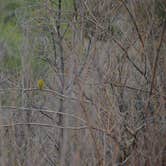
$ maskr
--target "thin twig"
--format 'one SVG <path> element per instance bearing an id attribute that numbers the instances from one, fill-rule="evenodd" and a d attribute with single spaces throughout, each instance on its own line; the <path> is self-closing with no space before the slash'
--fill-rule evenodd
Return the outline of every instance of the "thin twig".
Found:
<path id="1" fill-rule="evenodd" d="M 129 61 L 139 73 L 143 76 L 144 76 L 145 79 L 147 80 L 147 79 L 143 71 L 131 60 L 126 49 L 123 47 L 121 43 L 120 43 L 115 39 L 112 40 L 125 52 L 126 57 Z"/>
<path id="2" fill-rule="evenodd" d="M 83 119 L 73 114 L 71 114 L 63 112 L 56 111 L 48 109 L 42 109 L 44 108 L 40 109 L 33 108 L 21 107 L 7 106 L 2 106 L 1 105 L 0 110 L 5 110 L 3 109 L 7 110 L 6 109 L 16 110 L 27 111 L 40 112 L 38 111 L 46 113 L 60 114 L 74 118 L 81 121 L 81 122 L 85 123 L 87 122 Z"/>
<path id="3" fill-rule="evenodd" d="M 80 103 L 82 109 L 86 119 L 89 131 L 90 131 L 91 139 L 92 137 L 93 143 L 96 151 L 95 155 L 96 153 L 96 157 L 98 160 L 99 165 L 102 165 L 103 159 L 101 156 L 100 150 L 98 146 L 97 141 L 94 134 L 92 128 L 93 130 L 92 124 L 91 126 L 91 121 L 90 120 L 86 109 L 84 103 Z"/>
<path id="4" fill-rule="evenodd" d="M 157 50 L 156 55 L 154 62 L 152 73 L 152 79 L 151 83 L 149 96 L 153 95 L 152 94 L 152 93 L 154 86 L 154 82 L 156 74 L 158 61 L 159 59 L 160 51 L 164 37 L 164 35 L 166 28 L 166 21 L 165 19 L 164 23 L 161 35 L 159 43 Z"/>
<path id="5" fill-rule="evenodd" d="M 20 123 L 6 124 L 0 124 L 0 127 L 11 127 L 21 125 L 31 125 L 35 126 L 48 127 L 53 127 L 63 129 L 69 129 L 76 130 L 85 129 L 88 127 L 86 126 L 73 127 L 71 126 L 62 126 L 56 125 L 52 124 L 54 125 L 50 124 L 38 123 L 32 122 L 26 123 L 22 122 L 24 123 Z"/>
<path id="6" fill-rule="evenodd" d="M 123 4 L 127 11 L 128 11 L 129 15 L 130 16 L 132 21 L 134 25 L 139 38 L 143 48 L 144 48 L 144 43 L 141 35 L 139 31 L 139 29 L 137 25 L 136 21 L 134 17 L 125 3 L 125 0 L 119 0 L 122 1 Z"/>

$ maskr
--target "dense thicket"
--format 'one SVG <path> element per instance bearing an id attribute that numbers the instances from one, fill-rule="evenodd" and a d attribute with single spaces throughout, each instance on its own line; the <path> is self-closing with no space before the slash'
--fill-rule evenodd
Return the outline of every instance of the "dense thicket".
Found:
<path id="1" fill-rule="evenodd" d="M 106 166 L 133 165 L 137 166 L 151 165 L 164 166 L 166 162 L 166 122 L 166 55 L 166 2 L 162 0 L 148 0 L 142 1 L 134 0 L 37 0 L 0 0 L 0 166 L 46 166 L 52 165 L 70 166 L 101 165 Z M 37 85 L 38 80 L 44 80 L 44 85 L 41 89 Z"/>

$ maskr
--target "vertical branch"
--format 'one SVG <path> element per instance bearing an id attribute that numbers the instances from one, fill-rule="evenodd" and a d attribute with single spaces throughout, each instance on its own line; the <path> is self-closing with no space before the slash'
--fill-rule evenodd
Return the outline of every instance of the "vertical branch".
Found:
<path id="1" fill-rule="evenodd" d="M 22 104 L 21 102 L 23 108 L 29 106 L 28 100 L 28 96 L 25 94 L 25 90 L 28 86 L 29 87 L 30 76 L 29 69 L 29 44 L 28 31 L 28 27 L 25 27 L 24 30 L 24 36 L 23 38 L 24 40 L 22 48 L 21 62 L 22 68 L 22 99 L 21 97 L 22 102 Z M 31 138 L 32 127 L 31 129 L 30 125 L 26 125 L 28 126 L 24 128 L 16 128 L 17 132 L 21 132 L 25 133 L 21 136 L 19 141 L 21 142 L 23 140 L 24 140 L 23 143 L 25 144 L 24 148 L 25 152 L 25 156 L 24 160 L 27 165 L 29 165 L 30 160 L 28 159 L 31 158 L 31 151 L 29 150 L 31 145 L 30 136 Z M 31 112 L 29 109 L 26 113 L 26 119 L 27 123 L 29 123 L 31 119 Z M 20 116 L 20 115 L 21 114 L 17 115 Z"/>
<path id="2" fill-rule="evenodd" d="M 128 13 L 135 27 L 137 33 L 140 41 L 142 45 L 143 49 L 144 47 L 144 43 L 141 35 L 139 31 L 139 29 L 137 25 L 136 21 L 134 17 L 127 6 L 123 0 L 122 2 Z"/>
<path id="3" fill-rule="evenodd" d="M 152 93 L 154 86 L 154 82 L 156 74 L 158 61 L 159 59 L 160 49 L 162 44 L 165 31 L 166 27 L 166 20 L 165 20 L 162 31 L 159 43 L 157 50 L 155 60 L 154 58 L 154 62 L 152 72 L 153 76 L 152 74 L 152 79 L 151 84 L 149 96 L 153 95 L 152 94 Z"/>
<path id="4" fill-rule="evenodd" d="M 58 18 L 57 25 L 58 41 L 59 50 L 60 60 L 60 72 L 61 72 L 60 76 L 61 84 L 61 88 L 60 92 L 63 96 L 64 92 L 64 61 L 63 48 L 62 44 L 61 31 L 60 33 L 61 27 L 61 2 L 62 4 L 61 0 L 59 0 L 58 9 Z M 60 105 L 59 112 L 63 112 L 63 99 L 60 99 Z M 59 116 L 59 120 L 58 124 L 61 125 L 62 125 L 63 121 L 63 118 L 61 113 Z"/>
<path id="5" fill-rule="evenodd" d="M 62 1 L 60 0 L 59 0 L 58 5 L 58 14 L 57 27 L 58 37 L 61 37 L 60 29 L 61 27 L 61 5 Z"/>
<path id="6" fill-rule="evenodd" d="M 104 144 L 103 149 L 103 165 L 105 166 L 106 164 L 106 134 L 104 132 L 103 137 Z"/>
<path id="7" fill-rule="evenodd" d="M 56 65 L 57 56 L 56 47 L 56 43 L 54 35 L 55 35 L 52 31 L 51 33 L 52 40 L 53 44 L 54 56 L 54 64 Z"/>
<path id="8" fill-rule="evenodd" d="M 73 0 L 74 12 L 75 20 L 77 20 L 77 15 L 78 15 L 77 11 L 77 7 L 76 0 Z"/>
<path id="9" fill-rule="evenodd" d="M 146 105 L 145 110 L 146 112 L 149 107 L 150 105 L 150 99 L 153 93 L 153 89 L 155 88 L 154 86 L 156 85 L 154 85 L 156 74 L 157 68 L 160 52 L 160 51 L 162 44 L 163 40 L 166 27 L 166 20 L 164 20 L 164 24 L 162 30 L 160 39 L 159 44 L 157 48 L 156 54 L 153 65 L 152 72 L 152 76 L 150 88 L 149 95 L 149 99 Z"/>
<path id="10" fill-rule="evenodd" d="M 92 139 L 95 150 L 95 154 L 97 161 L 97 165 L 102 166 L 103 166 L 103 157 L 101 156 L 100 149 L 98 146 L 97 139 L 96 140 L 95 135 L 92 129 L 92 126 L 90 121 L 89 116 L 86 109 L 85 105 L 82 103 L 80 103 L 80 105 L 82 109 L 86 119 L 88 128 L 90 132 L 90 135 Z"/>
<path id="11" fill-rule="evenodd" d="M 57 43 L 59 48 L 60 64 L 60 75 L 61 87 L 60 92 L 62 96 L 64 93 L 64 54 L 62 42 L 63 38 L 61 35 L 61 20 L 62 4 L 62 0 L 59 0 L 58 3 L 58 12 L 57 29 L 57 35 L 58 39 Z M 59 140 L 60 158 L 60 162 L 62 166 L 64 162 L 63 149 L 64 135 L 64 131 L 62 127 L 60 130 Z M 60 113 L 64 111 L 64 100 L 62 97 L 60 100 L 59 111 Z M 58 125 L 61 126 L 63 125 L 63 114 L 59 114 L 59 116 Z"/>

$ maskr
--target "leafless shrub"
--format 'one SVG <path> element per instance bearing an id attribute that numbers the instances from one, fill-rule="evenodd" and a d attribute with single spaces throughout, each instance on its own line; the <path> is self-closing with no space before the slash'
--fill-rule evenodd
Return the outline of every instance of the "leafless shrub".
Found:
<path id="1" fill-rule="evenodd" d="M 144 1 L 124 1 L 104 0 L 74 1 L 74 10 L 67 11 L 62 8 L 60 0 L 56 8 L 54 2 L 46 0 L 38 5 L 25 8 L 19 8 L 16 12 L 18 23 L 22 27 L 24 39 L 20 50 L 22 62 L 22 70 L 16 79 L 15 84 L 10 84 L 10 79 L 7 81 L 10 86 L 6 87 L 0 83 L 1 90 L 0 91 L 1 97 L 0 142 L 1 146 L 0 153 L 0 159 L 1 165 L 74 165 L 161 165 L 165 166 L 165 157 L 166 145 L 165 140 L 166 128 L 165 119 L 166 91 L 165 87 L 166 77 L 165 68 L 166 64 L 165 53 L 165 33 L 166 25 L 164 17 L 159 18 L 157 12 L 156 3 L 161 3 L 152 0 Z M 45 89 L 41 91 L 36 88 L 36 80 L 41 77 L 44 78 L 46 83 Z M 33 61 L 37 61 L 35 65 L 39 64 L 39 68 L 33 66 Z M 2 103 L 2 98 L 6 99 L 8 103 Z M 8 78 L 12 77 L 9 73 Z M 5 117 L 5 121 L 1 119 Z"/>

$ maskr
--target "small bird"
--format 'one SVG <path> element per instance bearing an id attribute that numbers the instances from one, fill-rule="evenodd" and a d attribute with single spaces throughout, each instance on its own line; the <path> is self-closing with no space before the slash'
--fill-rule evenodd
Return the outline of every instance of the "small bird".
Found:
<path id="1" fill-rule="evenodd" d="M 45 84 L 43 79 L 39 79 L 37 83 L 38 88 L 41 90 L 43 89 Z"/>

